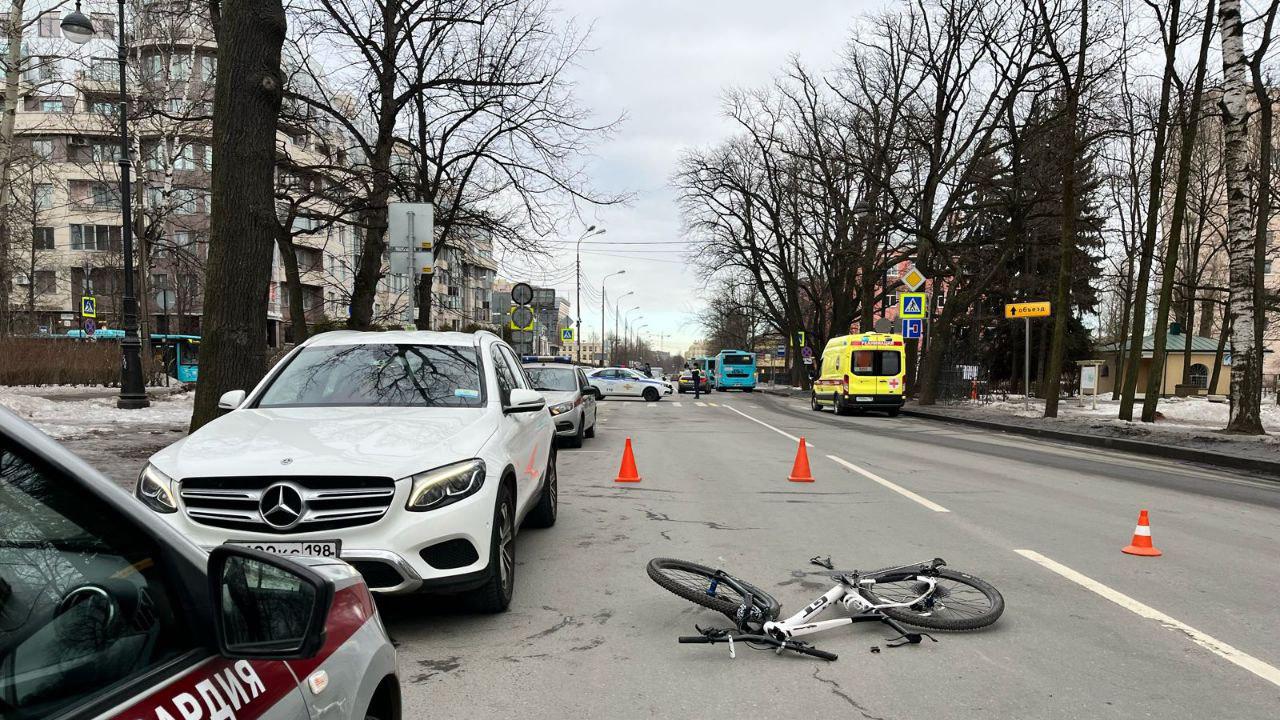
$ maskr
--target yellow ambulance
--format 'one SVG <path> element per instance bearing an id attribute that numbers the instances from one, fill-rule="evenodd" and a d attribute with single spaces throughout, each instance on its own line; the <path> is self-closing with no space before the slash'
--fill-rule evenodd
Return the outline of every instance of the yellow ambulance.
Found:
<path id="1" fill-rule="evenodd" d="M 903 404 L 905 358 L 903 337 L 898 334 L 865 333 L 831 338 L 822 353 L 820 375 L 815 382 L 811 397 L 811 410 L 818 411 L 830 406 L 839 415 L 870 409 L 886 411 L 890 417 L 897 416 Z"/>

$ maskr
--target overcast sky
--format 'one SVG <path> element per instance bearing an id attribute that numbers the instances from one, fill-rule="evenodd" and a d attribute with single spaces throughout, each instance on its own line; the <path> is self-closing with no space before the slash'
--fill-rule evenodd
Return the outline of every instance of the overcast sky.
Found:
<path id="1" fill-rule="evenodd" d="M 631 206 L 602 208 L 589 221 L 607 229 L 607 233 L 584 244 L 583 276 L 598 289 L 603 275 L 626 268 L 626 274 L 608 280 L 610 299 L 629 291 L 636 293 L 622 301 L 622 311 L 639 305 L 632 318 L 643 316 L 655 343 L 665 333 L 662 349 L 681 353 L 703 333 L 694 320 L 701 289 L 699 278 L 685 267 L 679 244 L 637 245 L 681 240 L 680 220 L 668 180 L 682 149 L 708 145 L 726 136 L 730 129 L 720 113 L 721 92 L 727 87 L 751 87 L 765 84 L 793 53 L 818 69 L 834 65 L 858 11 L 874 5 L 868 0 L 804 0 L 790 3 L 758 0 L 558 0 L 563 12 L 583 25 L 594 25 L 590 45 L 595 52 L 583 58 L 575 75 L 581 100 L 602 119 L 625 114 L 627 118 L 615 138 L 599 149 L 590 166 L 596 186 L 603 191 L 635 193 Z M 600 306 L 588 301 L 584 290 L 583 332 L 588 338 L 599 334 Z M 572 300 L 575 287 L 571 279 L 553 284 Z M 574 263 L 571 248 L 555 265 L 565 269 Z M 610 308 L 606 325 L 612 335 L 613 313 Z M 567 239 L 576 239 L 578 233 L 566 233 Z M 510 271 L 513 280 L 525 279 Z"/>

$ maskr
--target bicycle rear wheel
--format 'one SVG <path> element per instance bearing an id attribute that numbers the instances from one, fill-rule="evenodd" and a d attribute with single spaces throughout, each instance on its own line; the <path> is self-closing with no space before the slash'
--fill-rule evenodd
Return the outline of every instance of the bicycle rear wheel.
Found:
<path id="1" fill-rule="evenodd" d="M 752 595 L 752 604 L 761 614 L 760 622 L 777 619 L 781 605 L 770 595 L 757 587 L 740 579 L 699 564 L 670 558 L 654 558 L 647 564 L 647 573 L 657 584 L 680 597 L 725 615 L 736 622 L 738 609 L 746 602 L 742 590 Z"/>
<path id="2" fill-rule="evenodd" d="M 929 629 L 959 631 L 978 629 L 994 623 L 1004 611 L 1004 598 L 993 586 L 977 577 L 945 568 L 936 570 L 936 584 L 934 593 L 928 598 L 909 607 L 883 608 L 881 612 L 899 622 Z M 890 602 L 906 602 L 919 596 L 928 586 L 918 579 L 916 573 L 885 576 L 869 587 L 861 586 L 857 590 L 867 600 L 875 604 Z"/>

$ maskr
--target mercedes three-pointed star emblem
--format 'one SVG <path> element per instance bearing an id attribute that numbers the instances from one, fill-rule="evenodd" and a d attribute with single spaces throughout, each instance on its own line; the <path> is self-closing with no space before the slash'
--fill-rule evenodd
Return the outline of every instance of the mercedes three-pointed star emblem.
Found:
<path id="1" fill-rule="evenodd" d="M 274 528 L 281 529 L 289 529 L 300 521 L 306 509 L 305 503 L 299 490 L 289 484 L 279 483 L 269 487 L 263 492 L 259 504 L 260 515 L 265 522 Z"/>

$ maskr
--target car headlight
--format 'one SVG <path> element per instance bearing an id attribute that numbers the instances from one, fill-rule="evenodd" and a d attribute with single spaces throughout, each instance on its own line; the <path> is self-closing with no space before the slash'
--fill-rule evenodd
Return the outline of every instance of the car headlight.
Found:
<path id="1" fill-rule="evenodd" d="M 135 496 L 152 510 L 161 513 L 174 513 L 177 509 L 176 502 L 174 497 L 173 480 L 148 463 L 141 472 L 135 490 Z"/>
<path id="2" fill-rule="evenodd" d="M 575 401 L 566 401 L 561 403 L 556 404 L 549 407 L 550 414 L 554 416 L 569 412 L 575 407 Z"/>
<path id="3" fill-rule="evenodd" d="M 448 465 L 411 476 L 412 487 L 405 509 L 412 511 L 425 511 L 437 509 L 456 502 L 476 493 L 482 486 L 485 476 L 485 463 L 477 458 Z"/>

